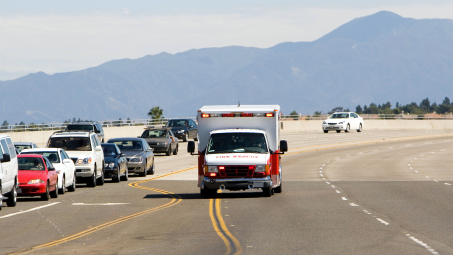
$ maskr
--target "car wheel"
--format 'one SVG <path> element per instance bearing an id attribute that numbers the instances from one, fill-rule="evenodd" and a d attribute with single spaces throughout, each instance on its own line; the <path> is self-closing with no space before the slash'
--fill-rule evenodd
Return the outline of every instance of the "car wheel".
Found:
<path id="1" fill-rule="evenodd" d="M 173 155 L 177 155 L 178 151 L 178 144 L 173 152 Z"/>
<path id="2" fill-rule="evenodd" d="M 154 159 L 153 158 L 153 163 L 150 169 L 149 173 L 150 175 L 154 175 L 155 171 Z"/>
<path id="3" fill-rule="evenodd" d="M 116 176 L 114 177 L 112 177 L 112 181 L 115 182 L 120 182 L 121 180 L 120 174 L 120 170 L 118 170 L 118 172 Z"/>
<path id="4" fill-rule="evenodd" d="M 95 165 L 95 170 L 92 176 L 91 176 L 87 182 L 87 186 L 92 187 L 96 187 L 96 180 L 97 172 L 96 167 Z"/>
<path id="5" fill-rule="evenodd" d="M 41 199 L 45 201 L 48 201 L 50 199 L 49 188 L 49 184 L 47 180 L 46 191 L 45 193 L 41 195 Z"/>
<path id="6" fill-rule="evenodd" d="M 274 189 L 275 193 L 282 193 L 282 181 L 281 181 L 279 186 L 278 187 Z"/>
<path id="7" fill-rule="evenodd" d="M 17 195 L 16 184 L 14 184 L 13 188 L 9 194 L 8 196 L 7 205 L 9 207 L 15 207 L 17 203 Z"/>
<path id="8" fill-rule="evenodd" d="M 144 171 L 139 173 L 139 176 L 142 177 L 146 176 L 148 171 L 147 167 L 146 169 L 147 163 L 146 161 L 144 168 Z"/>
<path id="9" fill-rule="evenodd" d="M 65 186 L 65 177 L 63 174 L 62 187 L 63 188 L 59 189 L 58 193 L 59 191 L 59 194 L 65 194 L 66 187 Z"/>
<path id="10" fill-rule="evenodd" d="M 340 133 L 342 131 L 340 130 L 336 130 L 337 133 Z"/>
<path id="11" fill-rule="evenodd" d="M 345 132 L 349 132 L 350 130 L 350 125 L 348 124 L 346 128 Z"/>
<path id="12" fill-rule="evenodd" d="M 359 129 L 357 129 L 357 132 L 361 132 L 362 130 L 362 124 L 360 124 L 359 127 Z"/>
<path id="13" fill-rule="evenodd" d="M 3 203 L 3 195 L 2 188 L 0 185 L 0 211 L 2 209 Z"/>
<path id="14" fill-rule="evenodd" d="M 121 177 L 122 179 L 120 180 L 124 181 L 128 181 L 128 170 L 126 167 L 125 175 Z"/>
<path id="15" fill-rule="evenodd" d="M 187 142 L 188 140 L 188 134 L 186 133 L 183 138 L 183 142 Z"/>
<path id="16" fill-rule="evenodd" d="M 263 195 L 266 197 L 271 197 L 271 196 L 273 192 L 273 190 L 271 186 L 267 187 L 269 188 L 263 188 Z"/>
<path id="17" fill-rule="evenodd" d="M 100 186 L 104 185 L 105 180 L 104 179 L 104 172 L 105 171 L 101 170 L 101 177 L 96 180 L 97 183 L 96 184 Z"/>
<path id="18" fill-rule="evenodd" d="M 198 141 L 198 138 L 196 137 L 195 136 L 194 141 Z"/>
<path id="19" fill-rule="evenodd" d="M 74 173 L 72 185 L 71 183 L 71 186 L 68 187 L 68 191 L 73 192 L 76 190 L 76 174 Z"/>
<path id="20" fill-rule="evenodd" d="M 169 146 L 168 150 L 166 152 L 166 156 L 170 156 L 171 154 L 171 146 Z"/>
<path id="21" fill-rule="evenodd" d="M 53 198 L 58 198 L 58 183 L 56 183 L 55 188 L 55 190 L 50 192 L 50 197 Z"/>
<path id="22" fill-rule="evenodd" d="M 323 129 L 324 133 L 328 133 L 328 130 L 324 130 Z"/>

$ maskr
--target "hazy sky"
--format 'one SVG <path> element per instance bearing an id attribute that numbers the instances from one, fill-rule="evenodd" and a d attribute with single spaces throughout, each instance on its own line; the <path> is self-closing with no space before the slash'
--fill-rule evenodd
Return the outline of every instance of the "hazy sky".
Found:
<path id="1" fill-rule="evenodd" d="M 313 41 L 343 24 L 355 18 L 372 14 L 382 10 L 392 11 L 404 17 L 419 18 L 444 18 L 453 19 L 453 1 L 433 0 L 428 1 L 416 0 L 385 0 L 377 1 L 355 0 L 318 0 L 314 1 L 296 0 L 199 0 L 185 1 L 179 0 L 153 1 L 147 0 L 79 0 L 75 1 L 53 0 L 0 0 L 0 80 L 10 77 L 32 72 L 43 71 L 49 74 L 83 69 L 95 66 L 110 60 L 126 58 L 137 58 L 162 52 L 176 53 L 196 48 L 217 47 L 235 45 L 266 48 L 282 42 L 293 41 Z"/>

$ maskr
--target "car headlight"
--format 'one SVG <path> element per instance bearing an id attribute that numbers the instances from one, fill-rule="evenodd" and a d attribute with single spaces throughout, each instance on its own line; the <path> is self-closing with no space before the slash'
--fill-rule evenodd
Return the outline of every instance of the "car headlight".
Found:
<path id="1" fill-rule="evenodd" d="M 139 162 L 139 163 L 143 161 L 143 157 L 139 157 L 141 158 L 132 158 L 131 157 L 130 162 Z"/>
<path id="2" fill-rule="evenodd" d="M 327 124 L 326 121 L 323 121 L 323 124 Z"/>
<path id="3" fill-rule="evenodd" d="M 177 133 L 184 133 L 186 131 L 184 130 L 181 130 L 177 131 Z"/>
<path id="4" fill-rule="evenodd" d="M 84 158 L 82 161 L 82 164 L 90 164 L 92 162 L 92 158 L 90 157 L 86 157 L 88 158 Z M 80 163 L 80 160 L 79 161 Z"/>
<path id="5" fill-rule="evenodd" d="M 112 168 L 116 165 L 112 162 L 108 163 L 105 163 L 105 168 Z"/>
<path id="6" fill-rule="evenodd" d="M 206 168 L 207 172 L 216 172 L 217 174 L 218 170 L 217 166 L 207 166 Z"/>
<path id="7" fill-rule="evenodd" d="M 31 180 L 27 183 L 30 184 L 34 184 L 45 183 L 43 180 L 39 179 L 35 179 Z"/>

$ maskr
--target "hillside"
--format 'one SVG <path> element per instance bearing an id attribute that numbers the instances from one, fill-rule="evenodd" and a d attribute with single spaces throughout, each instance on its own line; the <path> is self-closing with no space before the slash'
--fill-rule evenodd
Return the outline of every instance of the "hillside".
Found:
<path id="1" fill-rule="evenodd" d="M 372 15 L 355 19 L 341 26 L 317 40 L 312 42 L 283 43 L 267 49 L 241 47 L 237 46 L 192 50 L 176 54 L 163 53 L 136 59 L 114 60 L 86 70 L 50 75 L 35 73 L 15 80 L 0 82 L 0 88 L 3 98 L 0 121 L 7 120 L 11 124 L 22 121 L 28 122 L 60 122 L 70 117 L 101 120 L 124 118 L 144 118 L 151 107 L 157 105 L 164 109 L 164 117 L 194 116 L 199 107 L 206 104 L 236 104 L 238 100 L 243 104 L 281 104 L 284 115 L 294 110 L 308 115 L 318 109 L 325 112 L 337 106 L 353 109 L 359 104 L 390 102 L 408 103 L 429 97 L 432 102 L 441 102 L 445 96 L 453 97 L 453 20 L 404 18 L 394 13 L 383 11 Z"/>

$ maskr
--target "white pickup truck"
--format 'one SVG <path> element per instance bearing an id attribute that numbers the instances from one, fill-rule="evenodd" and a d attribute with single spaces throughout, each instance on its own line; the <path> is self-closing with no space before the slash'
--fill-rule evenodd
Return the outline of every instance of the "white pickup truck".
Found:
<path id="1" fill-rule="evenodd" d="M 16 206 L 17 200 L 17 188 L 19 187 L 18 178 L 18 163 L 14 145 L 13 144 L 10 137 L 5 135 L 0 135 L 0 211 L 3 205 L 3 200 L 5 196 L 8 207 L 12 207 Z"/>
<path id="2" fill-rule="evenodd" d="M 279 141 L 280 135 L 280 105 L 220 105 L 216 106 L 203 106 L 197 113 L 198 129 L 198 153 L 194 154 L 195 144 L 192 140 L 188 144 L 188 151 L 193 155 L 198 155 L 198 184 L 202 196 L 211 197 L 220 189 L 235 190 L 262 189 L 265 196 L 269 197 L 275 192 L 282 193 L 282 179 L 281 156 L 287 149 L 287 142 L 283 140 Z"/>

